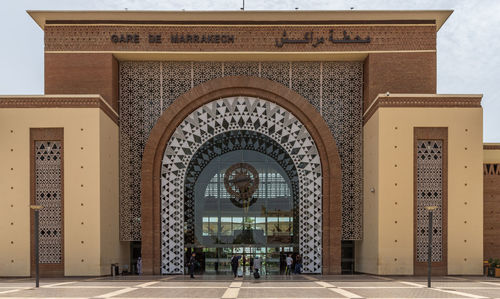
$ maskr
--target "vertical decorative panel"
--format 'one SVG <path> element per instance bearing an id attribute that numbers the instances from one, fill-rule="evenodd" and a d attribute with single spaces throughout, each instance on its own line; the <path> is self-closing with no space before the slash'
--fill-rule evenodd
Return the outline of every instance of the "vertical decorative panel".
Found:
<path id="1" fill-rule="evenodd" d="M 160 67 L 160 62 L 122 62 L 120 66 L 120 178 L 120 239 L 126 241 L 140 240 L 140 193 L 142 156 L 145 144 L 152 128 L 161 114 Z"/>
<path id="2" fill-rule="evenodd" d="M 487 164 L 483 164 L 483 212 L 484 210 L 483 219 L 483 256 L 486 260 L 492 257 L 498 256 L 500 251 L 500 221 L 498 221 L 498 215 L 500 215 L 500 163 L 489 163 Z M 483 150 L 500 150 L 500 146 L 496 145 L 485 145 Z"/>
<path id="3" fill-rule="evenodd" d="M 35 141 L 35 203 L 44 207 L 39 211 L 39 260 L 41 264 L 57 264 L 62 263 L 62 243 L 63 239 L 62 230 L 62 152 L 62 145 L 61 141 Z"/>
<path id="4" fill-rule="evenodd" d="M 321 113 L 321 97 L 320 90 L 321 64 L 318 62 L 292 62 L 292 71 L 291 88 L 295 91 L 300 94 L 305 98 Z"/>
<path id="5" fill-rule="evenodd" d="M 362 105 L 362 63 L 352 62 L 323 62 L 322 83 L 322 115 L 329 127 L 337 144 L 342 170 L 342 240 L 362 240 L 363 177 L 362 144 L 362 116 L 363 112 Z"/>
<path id="6" fill-rule="evenodd" d="M 417 140 L 416 159 L 417 172 L 416 193 L 417 201 L 416 212 L 417 216 L 416 223 L 416 262 L 428 262 L 429 214 L 425 207 L 430 206 L 434 206 L 438 207 L 433 212 L 432 251 L 432 262 L 441 262 L 443 259 L 443 220 L 442 216 L 443 206 L 443 140 Z"/>

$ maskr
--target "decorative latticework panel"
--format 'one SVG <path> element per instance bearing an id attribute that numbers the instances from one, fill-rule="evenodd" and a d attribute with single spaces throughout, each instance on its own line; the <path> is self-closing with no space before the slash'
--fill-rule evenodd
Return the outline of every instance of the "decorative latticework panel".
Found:
<path id="1" fill-rule="evenodd" d="M 203 83 L 213 79 L 223 77 L 223 62 L 193 62 L 193 73 L 192 86 L 196 86 Z M 170 78 L 164 78 L 168 80 Z"/>
<path id="2" fill-rule="evenodd" d="M 224 65 L 224 76 L 251 76 L 258 77 L 259 75 L 259 63 L 257 62 L 225 62 Z"/>
<path id="3" fill-rule="evenodd" d="M 266 100 L 244 97 L 231 97 L 214 101 L 206 104 L 192 112 L 179 126 L 168 142 L 162 162 L 161 181 L 161 199 L 162 213 L 161 217 L 162 261 L 162 274 L 183 273 L 184 261 L 184 236 L 183 232 L 184 212 L 184 184 L 187 168 L 197 150 L 210 139 L 220 134 L 237 130 L 256 131 L 280 144 L 292 159 L 298 172 L 299 184 L 299 250 L 303 258 L 303 268 L 305 273 L 321 273 L 322 215 L 322 176 L 320 159 L 313 139 L 300 121 L 292 113 L 277 105 Z"/>
<path id="4" fill-rule="evenodd" d="M 192 88 L 191 76 L 192 77 L 192 62 L 165 62 L 161 64 L 161 69 L 160 69 L 162 78 L 170 78 L 167 80 L 161 80 L 162 88 L 162 110 L 164 110 L 168 107 L 180 96 Z"/>
<path id="5" fill-rule="evenodd" d="M 362 219 L 363 207 L 362 203 L 363 185 L 362 134 L 362 79 L 362 63 L 342 62 L 322 62 L 322 115 L 335 138 L 341 162 L 342 174 L 342 240 L 357 240 L 362 239 Z"/>
<path id="6" fill-rule="evenodd" d="M 442 210 L 443 204 L 442 200 L 443 190 L 443 140 L 418 140 L 417 145 L 417 157 L 415 157 L 417 162 L 417 199 L 416 252 L 416 258 L 417 262 L 428 262 L 429 214 L 425 207 L 432 206 L 438 207 L 433 211 L 432 252 L 432 262 L 438 262 L 442 261 L 443 252 L 442 248 L 443 244 L 443 231 Z"/>
<path id="7" fill-rule="evenodd" d="M 321 66 L 321 62 L 292 62 L 291 67 L 292 71 L 291 76 L 291 88 L 300 94 L 305 98 L 320 112 L 321 112 Z"/>
<path id="8" fill-rule="evenodd" d="M 344 240 L 362 239 L 362 87 L 362 63 L 356 62 L 121 62 L 120 67 L 120 105 L 121 205 L 121 240 L 140 240 L 140 174 L 142 154 L 150 130 L 161 114 L 177 97 L 193 87 L 213 79 L 233 75 L 258 76 L 277 82 L 299 93 L 311 103 L 323 116 L 335 138 L 341 159 L 343 192 L 342 197 L 342 235 Z"/>
<path id="9" fill-rule="evenodd" d="M 280 83 L 287 87 L 291 86 L 290 85 L 290 72 L 291 68 L 290 66 L 290 62 L 261 62 L 261 72 L 260 76 L 275 82 Z"/>
<path id="10" fill-rule="evenodd" d="M 62 203 L 61 199 L 62 193 L 62 171 L 61 166 L 62 150 L 60 141 L 35 141 L 35 184 L 36 204 L 43 206 L 39 213 L 39 261 L 43 264 L 55 264 L 62 263 Z"/>
<path id="11" fill-rule="evenodd" d="M 162 106 L 160 71 L 160 62 L 122 62 L 120 66 L 120 180 L 120 239 L 129 241 L 140 240 L 140 204 L 140 185 L 142 157 L 144 147 L 150 132 L 160 115 Z"/>

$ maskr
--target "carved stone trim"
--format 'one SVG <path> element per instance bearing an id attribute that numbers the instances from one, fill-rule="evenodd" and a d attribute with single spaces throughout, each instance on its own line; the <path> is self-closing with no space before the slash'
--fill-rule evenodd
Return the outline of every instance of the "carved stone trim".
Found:
<path id="1" fill-rule="evenodd" d="M 304 26 L 290 25 L 271 26 L 225 25 L 212 26 L 208 25 L 124 25 L 119 24 L 99 25 L 53 25 L 45 27 L 45 51 L 111 51 L 117 53 L 122 51 L 161 52 L 165 51 L 172 52 L 268 52 L 272 53 L 295 52 L 314 52 L 318 53 L 330 51 L 350 52 L 367 51 L 424 50 L 436 50 L 436 27 L 431 25 L 381 25 L 377 24 L 369 25 L 343 25 L 339 26 L 325 25 Z M 323 38 L 323 42 L 316 44 L 312 42 L 293 43 L 293 40 L 303 39 L 312 32 L 314 40 Z M 342 40 L 344 30 L 349 37 L 351 42 L 334 42 L 330 41 L 330 30 L 334 30 L 332 34 L 332 40 Z M 149 42 L 149 35 L 154 36 L 161 36 L 161 42 Z M 371 42 L 352 42 L 358 36 L 366 41 L 369 36 Z M 129 38 L 129 42 L 116 42 L 122 35 Z M 281 39 L 286 30 L 287 36 L 283 45 Z M 211 38 L 208 43 L 203 37 L 214 36 L 215 40 Z M 110 38 L 116 34 L 114 42 Z"/>
<path id="2" fill-rule="evenodd" d="M 483 147 L 484 150 L 500 150 L 500 144 L 484 144 Z"/>
<path id="3" fill-rule="evenodd" d="M 379 95 L 364 114 L 363 119 L 364 124 L 366 124 L 373 114 L 380 108 L 410 107 L 433 108 L 480 108 L 482 97 L 481 95 L 466 97 L 458 95 L 456 96 L 452 95 L 448 96 L 438 95 L 430 95 L 426 96 L 422 95 L 411 95 L 392 95 L 388 96 L 384 95 Z"/>
<path id="4" fill-rule="evenodd" d="M 0 108 L 99 108 L 118 125 L 118 115 L 104 100 L 101 96 L 77 96 L 71 95 L 67 97 L 61 96 L 36 96 L 4 97 L 0 97 Z"/>
<path id="5" fill-rule="evenodd" d="M 112 24 L 127 25 L 205 25 L 365 25 L 369 24 L 386 25 L 432 25 L 437 24 L 435 20 L 361 20 L 287 20 L 252 21 L 250 20 L 167 20 L 163 21 L 157 20 L 113 20 L 48 20 L 44 23 L 47 25 L 76 25 L 101 24 L 108 25 Z"/>

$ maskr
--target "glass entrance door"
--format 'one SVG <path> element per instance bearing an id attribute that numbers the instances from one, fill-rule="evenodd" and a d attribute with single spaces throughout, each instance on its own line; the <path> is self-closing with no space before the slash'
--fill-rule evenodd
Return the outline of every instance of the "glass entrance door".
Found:
<path id="1" fill-rule="evenodd" d="M 263 275 L 275 275 L 283 272 L 285 256 L 289 253 L 298 253 L 298 219 L 294 203 L 294 194 L 287 172 L 272 158 L 259 152 L 247 150 L 236 150 L 216 157 L 202 170 L 194 185 L 193 200 L 194 219 L 187 219 L 185 231 L 185 243 L 186 261 L 193 251 L 197 253 L 197 258 L 201 265 L 199 271 L 208 274 L 231 274 L 231 259 L 233 255 L 239 257 L 240 271 L 243 275 L 251 275 L 253 267 L 253 261 L 257 255 L 261 260 Z"/>
<path id="2" fill-rule="evenodd" d="M 288 254 L 297 255 L 298 248 L 291 246 L 269 247 L 257 247 L 253 245 L 245 245 L 247 246 L 223 247 L 218 247 L 204 248 L 200 247 L 190 248 L 186 248 L 186 260 L 190 257 L 191 253 L 195 252 L 197 260 L 200 262 L 200 267 L 197 272 L 207 274 L 228 275 L 232 275 L 231 260 L 233 256 L 239 257 L 239 262 L 238 273 L 244 276 L 250 276 L 253 272 L 253 262 L 257 256 L 261 261 L 261 275 L 275 275 L 284 274 L 286 264 L 285 259 Z"/>

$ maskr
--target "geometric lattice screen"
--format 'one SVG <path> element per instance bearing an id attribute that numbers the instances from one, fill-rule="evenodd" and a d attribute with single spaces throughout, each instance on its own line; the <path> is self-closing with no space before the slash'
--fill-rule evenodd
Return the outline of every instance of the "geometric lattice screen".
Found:
<path id="1" fill-rule="evenodd" d="M 255 131 L 279 143 L 290 157 L 297 170 L 299 185 L 299 251 L 303 259 L 303 273 L 321 273 L 322 223 L 322 173 L 320 159 L 316 146 L 313 139 L 305 127 L 293 114 L 274 103 L 261 99 L 243 96 L 239 97 L 235 96 L 216 100 L 199 107 L 183 120 L 168 141 L 162 161 L 161 176 L 161 209 L 162 273 L 167 274 L 184 273 L 184 218 L 185 210 L 184 203 L 185 199 L 184 188 L 188 166 L 199 149 L 212 138 L 235 130 Z M 250 138 L 243 142 L 251 142 Z"/>
<path id="2" fill-rule="evenodd" d="M 265 78 L 283 85 L 297 92 L 310 102 L 322 115 L 329 127 L 336 142 L 340 157 L 342 172 L 342 239 L 347 240 L 362 239 L 362 84 L 363 70 L 361 62 L 185 62 L 145 62 L 131 61 L 120 63 L 120 225 L 120 239 L 125 241 L 140 240 L 140 176 L 142 155 L 149 133 L 162 113 L 175 99 L 195 86 L 216 78 L 239 75 Z"/>
<path id="3" fill-rule="evenodd" d="M 442 235 L 443 231 L 442 210 L 443 170 L 443 155 L 442 151 L 443 145 L 443 140 L 418 140 L 417 143 L 417 211 L 416 244 L 416 256 L 417 262 L 428 262 L 429 212 L 424 208 L 428 206 L 435 206 L 438 208 L 433 211 L 432 252 L 432 262 L 442 262 L 442 248 L 443 240 Z"/>
<path id="4" fill-rule="evenodd" d="M 47 264 L 58 263 L 62 263 L 62 206 L 61 202 L 62 188 L 61 168 L 62 164 L 61 157 L 62 150 L 60 141 L 35 141 L 35 182 L 36 204 L 43 206 L 39 213 L 39 257 L 40 263 Z"/>

